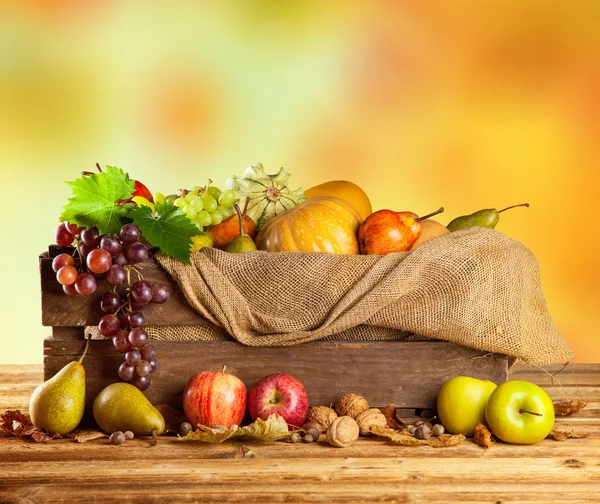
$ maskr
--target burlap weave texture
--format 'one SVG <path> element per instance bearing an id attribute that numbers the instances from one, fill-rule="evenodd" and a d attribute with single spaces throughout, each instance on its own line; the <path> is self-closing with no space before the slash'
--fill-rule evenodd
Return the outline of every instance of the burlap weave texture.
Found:
<path id="1" fill-rule="evenodd" d="M 325 339 L 368 340 L 403 339 L 412 334 L 434 339 L 450 341 L 480 350 L 505 354 L 527 363 L 540 365 L 572 359 L 573 354 L 552 320 L 543 297 L 538 264 L 533 254 L 522 244 L 496 231 L 482 228 L 469 228 L 437 238 L 412 252 L 391 254 L 384 256 L 345 256 L 322 253 L 269 253 L 260 251 L 242 254 L 229 254 L 209 247 L 193 254 L 191 266 L 164 256 L 156 257 L 182 289 L 189 304 L 214 325 L 206 327 L 180 326 L 148 328 L 152 337 L 158 339 L 223 339 L 230 335 L 241 343 L 252 346 L 284 346 Z"/>

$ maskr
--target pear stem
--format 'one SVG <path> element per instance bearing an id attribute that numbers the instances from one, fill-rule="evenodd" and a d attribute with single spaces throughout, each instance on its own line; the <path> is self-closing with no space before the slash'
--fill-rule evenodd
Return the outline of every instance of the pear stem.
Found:
<path id="1" fill-rule="evenodd" d="M 89 348 L 90 341 L 91 339 L 89 335 L 88 333 L 88 335 L 84 351 L 82 355 L 78 361 L 80 365 L 81 364 L 85 357 Z"/>
<path id="2" fill-rule="evenodd" d="M 242 212 L 242 215 L 244 218 L 247 214 L 247 209 L 249 204 L 250 198 L 251 197 L 246 197 L 244 208 Z"/>
<path id="3" fill-rule="evenodd" d="M 236 203 L 233 205 L 238 215 L 239 223 L 239 236 L 246 236 L 244 231 L 243 224 L 243 217 L 238 204 Z"/>
<path id="4" fill-rule="evenodd" d="M 444 212 L 444 207 L 442 207 L 437 210 L 436 211 L 421 217 L 414 219 L 418 222 L 422 222 L 421 221 L 429 218 L 436 215 L 441 213 Z"/>
<path id="5" fill-rule="evenodd" d="M 525 413 L 530 414 L 536 416 L 540 416 L 540 417 L 544 416 L 540 413 L 533 412 L 526 410 L 522 410 L 523 409 L 519 410 L 520 415 L 521 414 Z"/>
<path id="6" fill-rule="evenodd" d="M 500 213 L 513 208 L 525 206 L 523 207 L 528 207 L 530 206 L 529 203 L 522 203 L 524 204 L 520 204 L 509 206 L 497 212 Z"/>

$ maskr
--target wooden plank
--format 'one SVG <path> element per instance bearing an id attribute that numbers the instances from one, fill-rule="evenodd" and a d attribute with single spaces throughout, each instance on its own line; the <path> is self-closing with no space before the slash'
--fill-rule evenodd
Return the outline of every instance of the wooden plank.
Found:
<path id="1" fill-rule="evenodd" d="M 597 496 L 600 477 L 600 457 L 589 456 L 578 459 L 528 458 L 498 460 L 488 457 L 448 460 L 434 458 L 402 458 L 400 454 L 393 458 L 350 458 L 333 455 L 329 457 L 294 459 L 292 464 L 280 459 L 276 463 L 259 455 L 253 459 L 239 458 L 204 460 L 200 466 L 196 460 L 172 460 L 165 464 L 156 464 L 150 459 L 140 460 L 126 456 L 127 446 L 117 447 L 105 446 L 106 450 L 121 451 L 123 459 L 118 464 L 113 461 L 86 462 L 86 471 L 81 471 L 81 461 L 77 460 L 50 464 L 33 462 L 28 464 L 29 471 L 24 474 L 13 464 L 0 464 L 3 480 L 0 497 L 8 499 L 23 495 L 23 489 L 35 490 L 34 499 L 44 502 L 56 500 L 68 494 L 70 502 L 88 502 L 92 500 L 137 500 L 142 495 L 151 495 L 155 501 L 170 502 L 183 498 L 188 501 L 199 499 L 203 502 L 263 502 L 267 501 L 318 502 L 392 501 L 399 502 L 440 502 L 441 497 L 460 496 L 459 502 L 476 502 L 469 493 L 490 502 L 509 502 L 518 499 L 550 503 L 555 501 L 555 493 L 565 497 L 570 495 Z"/>
<path id="2" fill-rule="evenodd" d="M 179 408 L 183 390 L 189 378 L 197 372 L 205 370 L 220 370 L 225 364 L 229 371 L 242 379 L 248 388 L 262 378 L 272 373 L 284 372 L 298 378 L 306 387 L 312 405 L 336 403 L 340 396 L 348 392 L 360 393 L 374 406 L 383 406 L 392 403 L 405 408 L 435 408 L 437 393 L 444 382 L 455 375 L 463 374 L 492 380 L 498 383 L 506 381 L 508 374 L 506 357 L 494 354 L 485 354 L 456 344 L 444 342 L 387 341 L 381 342 L 315 342 L 289 347 L 248 347 L 235 342 L 152 341 L 157 350 L 159 366 L 147 395 L 154 404 L 167 403 Z M 117 380 L 117 370 L 124 357 L 115 351 L 110 340 L 93 340 L 83 365 L 88 373 L 86 403 L 88 408 L 100 389 Z M 61 340 L 49 337 L 44 342 L 44 375 L 46 380 L 69 362 L 80 357 L 85 341 Z"/>
<path id="3" fill-rule="evenodd" d="M 99 296 L 108 290 L 109 286 L 105 279 L 99 279 L 97 293 L 90 296 L 77 296 L 67 297 L 58 283 L 52 267 L 52 260 L 56 253 L 63 249 L 50 248 L 53 253 L 46 257 L 45 253 L 40 256 L 39 262 L 41 283 L 42 325 L 47 326 L 95 326 L 103 314 L 100 308 Z M 147 325 L 203 325 L 208 323 L 205 318 L 200 315 L 187 304 L 183 293 L 172 279 L 157 263 L 153 258 L 149 258 L 138 266 L 146 279 L 151 283 L 163 283 L 168 284 L 171 292 L 170 300 L 164 304 L 150 304 L 144 311 L 144 315 Z"/>

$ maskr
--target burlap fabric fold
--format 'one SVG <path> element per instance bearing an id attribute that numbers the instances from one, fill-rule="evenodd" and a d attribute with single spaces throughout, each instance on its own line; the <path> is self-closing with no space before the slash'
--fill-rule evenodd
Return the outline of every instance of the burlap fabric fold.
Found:
<path id="1" fill-rule="evenodd" d="M 557 329 L 547 309 L 542 291 L 538 264 L 533 254 L 522 244 L 496 231 L 480 228 L 470 228 L 437 238 L 412 252 L 391 254 L 384 256 L 344 256 L 321 253 L 269 253 L 260 251 L 241 254 L 230 254 L 208 247 L 194 254 L 191 266 L 161 255 L 156 258 L 179 285 L 190 305 L 213 324 L 208 326 L 150 327 L 151 337 L 159 339 L 222 339 L 231 336 L 243 344 L 253 346 L 283 346 L 324 339 L 370 340 L 401 339 L 413 334 L 429 338 L 454 342 L 480 350 L 505 354 L 525 363 L 540 365 L 572 359 L 573 353 Z"/>

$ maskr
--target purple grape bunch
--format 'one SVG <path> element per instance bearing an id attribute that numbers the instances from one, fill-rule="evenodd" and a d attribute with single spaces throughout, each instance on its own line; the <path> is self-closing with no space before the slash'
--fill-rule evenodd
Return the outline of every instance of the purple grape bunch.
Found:
<path id="1" fill-rule="evenodd" d="M 171 297 L 168 287 L 161 283 L 151 284 L 141 278 L 137 266 L 148 258 L 148 249 L 141 241 L 141 232 L 136 224 L 127 224 L 122 227 L 118 235 L 100 235 L 96 226 L 87 230 L 69 223 L 61 223 L 56 232 L 56 240 L 59 245 L 67 247 L 74 244 L 80 256 L 80 270 L 76 270 L 74 256 L 64 253 L 57 255 L 53 261 L 53 268 L 57 275 L 57 279 L 66 295 L 91 295 L 97 291 L 97 278 L 105 278 L 112 289 L 105 292 L 100 298 L 100 307 L 105 314 L 101 318 L 98 325 L 99 332 L 105 337 L 111 337 L 116 351 L 124 355 L 124 359 L 118 370 L 118 375 L 121 380 L 130 382 L 140 390 L 145 390 L 150 386 L 151 376 L 158 368 L 155 348 L 149 341 L 148 335 L 144 328 L 144 317 L 141 312 L 151 303 L 163 304 Z"/>

